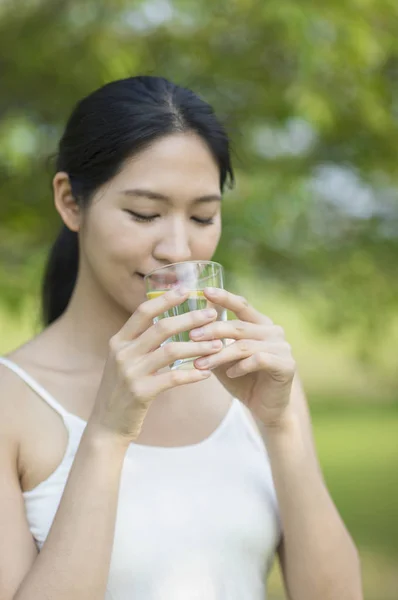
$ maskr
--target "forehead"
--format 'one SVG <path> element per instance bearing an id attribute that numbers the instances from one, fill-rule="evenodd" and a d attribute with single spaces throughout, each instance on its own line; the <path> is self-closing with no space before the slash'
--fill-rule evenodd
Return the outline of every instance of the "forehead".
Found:
<path id="1" fill-rule="evenodd" d="M 121 186 L 138 185 L 165 192 L 178 189 L 184 186 L 189 188 L 191 193 L 203 194 L 219 192 L 220 175 L 219 168 L 205 141 L 195 133 L 180 133 L 163 137 L 155 141 L 141 152 L 129 159 L 115 178 L 114 185 Z"/>

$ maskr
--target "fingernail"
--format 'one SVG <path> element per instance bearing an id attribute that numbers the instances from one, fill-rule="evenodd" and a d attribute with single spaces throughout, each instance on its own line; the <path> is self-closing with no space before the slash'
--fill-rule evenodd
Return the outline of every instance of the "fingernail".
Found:
<path id="1" fill-rule="evenodd" d="M 218 290 L 217 288 L 209 287 L 210 288 L 206 288 L 206 290 L 209 294 L 213 295 L 217 295 L 218 294 Z"/>
<path id="2" fill-rule="evenodd" d="M 203 336 L 204 334 L 204 328 L 200 328 L 198 329 L 192 330 L 191 333 L 192 337 L 197 338 L 199 338 Z"/>
<path id="3" fill-rule="evenodd" d="M 212 345 L 213 348 L 219 348 L 223 345 L 222 344 L 221 340 L 213 340 Z"/>
<path id="4" fill-rule="evenodd" d="M 180 285 L 175 288 L 176 295 L 177 294 L 179 296 L 183 296 L 187 293 L 187 289 L 182 285 L 180 287 Z"/>
<path id="5" fill-rule="evenodd" d="M 205 309 L 203 312 L 203 314 L 207 317 L 213 317 L 217 315 L 217 313 L 215 309 Z"/>
<path id="6" fill-rule="evenodd" d="M 196 361 L 196 364 L 200 367 L 205 367 L 209 364 L 209 360 L 205 358 L 201 358 Z"/>
<path id="7" fill-rule="evenodd" d="M 203 377 L 207 377 L 211 375 L 211 371 L 207 370 L 202 370 L 204 371 L 200 371 L 200 372 Z"/>

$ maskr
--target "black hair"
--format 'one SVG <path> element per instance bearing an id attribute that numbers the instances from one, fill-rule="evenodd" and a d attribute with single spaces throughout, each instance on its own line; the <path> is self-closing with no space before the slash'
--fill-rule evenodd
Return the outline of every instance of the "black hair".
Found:
<path id="1" fill-rule="evenodd" d="M 62 171 L 68 174 L 75 201 L 84 209 L 88 206 L 96 190 L 116 175 L 127 159 L 145 148 L 154 140 L 175 132 L 194 131 L 206 142 L 220 169 L 220 188 L 222 192 L 227 181 L 233 183 L 234 177 L 230 156 L 230 145 L 225 129 L 216 117 L 211 106 L 204 101 L 189 89 L 176 85 L 164 78 L 149 76 L 137 76 L 111 82 L 96 90 L 77 103 L 69 119 L 59 145 L 56 163 L 56 172 Z M 42 286 L 42 317 L 44 325 L 48 325 L 61 316 L 70 301 L 77 279 L 79 259 L 78 235 L 64 225 L 61 230 L 49 254 Z"/>

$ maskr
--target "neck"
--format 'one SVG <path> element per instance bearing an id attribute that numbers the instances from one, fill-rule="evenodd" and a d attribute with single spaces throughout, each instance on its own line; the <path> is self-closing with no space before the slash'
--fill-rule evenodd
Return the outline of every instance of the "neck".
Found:
<path id="1" fill-rule="evenodd" d="M 131 316 L 110 297 L 100 287 L 93 279 L 86 276 L 78 278 L 71 300 L 65 312 L 56 323 L 57 328 L 62 340 L 63 345 L 84 363 L 103 364 L 107 358 L 109 347 L 109 341 L 122 327 Z"/>

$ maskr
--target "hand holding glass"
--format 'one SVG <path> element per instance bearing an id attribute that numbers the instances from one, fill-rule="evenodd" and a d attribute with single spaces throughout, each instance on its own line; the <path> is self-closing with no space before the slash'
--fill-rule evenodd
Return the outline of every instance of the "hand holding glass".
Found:
<path id="1" fill-rule="evenodd" d="M 223 288 L 223 268 L 221 264 L 210 261 L 186 261 L 188 262 L 175 263 L 151 272 L 145 278 L 148 299 L 154 298 L 177 286 L 181 286 L 190 292 L 188 299 L 178 306 L 172 308 L 156 318 L 155 322 L 165 318 L 181 315 L 191 311 L 213 308 L 217 311 L 217 320 L 226 321 L 227 317 L 226 309 L 209 301 L 205 296 L 203 290 L 207 287 Z M 194 368 L 193 362 L 196 357 L 176 361 L 170 365 L 170 369 Z M 174 342 L 191 342 L 188 331 L 170 337 L 165 343 Z"/>

